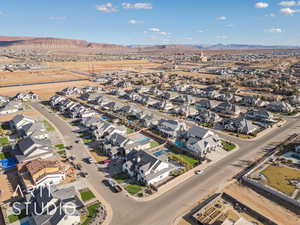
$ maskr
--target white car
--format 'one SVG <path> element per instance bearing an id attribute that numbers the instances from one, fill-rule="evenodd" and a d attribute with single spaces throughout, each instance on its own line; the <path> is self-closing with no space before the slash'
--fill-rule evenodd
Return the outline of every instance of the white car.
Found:
<path id="1" fill-rule="evenodd" d="M 200 175 L 204 173 L 204 171 L 202 170 L 196 170 L 195 173 L 196 175 Z"/>

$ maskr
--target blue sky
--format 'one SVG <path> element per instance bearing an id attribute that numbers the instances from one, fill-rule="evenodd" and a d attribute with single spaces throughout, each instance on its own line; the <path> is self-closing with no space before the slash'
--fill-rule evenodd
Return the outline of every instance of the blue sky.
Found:
<path id="1" fill-rule="evenodd" d="M 209 44 L 223 43 L 281 45 L 300 45 L 300 1 L 264 0 L 260 1 L 250 0 L 150 0 L 146 1 L 118 0 L 112 0 L 106 1 L 98 0 L 3 0 L 0 3 L 0 35 L 15 36 L 62 37 L 86 40 L 96 42 L 123 44 Z"/>

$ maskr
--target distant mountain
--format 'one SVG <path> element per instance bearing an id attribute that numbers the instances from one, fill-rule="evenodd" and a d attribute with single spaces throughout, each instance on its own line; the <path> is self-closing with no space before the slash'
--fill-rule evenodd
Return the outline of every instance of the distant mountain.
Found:
<path id="1" fill-rule="evenodd" d="M 53 48 L 92 48 L 99 49 L 97 48 L 104 49 L 122 49 L 127 47 L 120 45 L 109 44 L 97 43 L 90 42 L 83 40 L 77 40 L 71 39 L 44 37 L 40 38 L 34 37 L 18 37 L 0 36 L 0 47 L 32 47 Z"/>
<path id="2" fill-rule="evenodd" d="M 287 49 L 296 48 L 300 48 L 300 46 L 293 46 L 275 45 L 269 45 L 271 46 L 265 45 L 255 45 L 237 44 L 230 44 L 226 45 L 222 44 L 215 44 L 217 45 L 203 46 L 196 46 L 197 48 L 209 50 L 235 50 L 252 49 Z"/>
<path id="3" fill-rule="evenodd" d="M 43 37 L 22 37 L 0 36 L 0 47 L 27 47 L 50 48 L 60 48 L 71 49 L 75 48 L 84 49 L 101 49 L 109 51 L 112 50 L 122 50 L 122 52 L 161 52 L 165 53 L 184 52 L 189 52 L 205 50 L 230 50 L 263 49 L 283 49 L 300 48 L 300 46 L 275 46 L 257 45 L 235 44 L 230 44 L 226 45 L 222 44 L 210 45 L 200 44 L 202 45 L 180 44 L 156 45 L 131 45 L 125 46 L 121 45 L 100 43 L 90 42 L 83 40 L 78 40 L 61 38 Z"/>

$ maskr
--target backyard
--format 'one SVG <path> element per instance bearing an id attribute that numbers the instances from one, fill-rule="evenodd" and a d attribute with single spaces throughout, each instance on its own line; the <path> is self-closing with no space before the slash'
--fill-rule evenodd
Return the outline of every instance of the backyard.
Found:
<path id="1" fill-rule="evenodd" d="M 97 215 L 97 211 L 101 204 L 102 203 L 97 202 L 87 207 L 88 214 L 83 223 L 82 224 L 82 225 L 86 225 L 90 224 L 91 220 Z"/>
<path id="2" fill-rule="evenodd" d="M 94 198 L 95 198 L 95 196 L 92 191 L 91 191 L 88 189 L 83 189 L 85 190 L 81 190 L 80 193 L 81 199 L 85 202 L 90 200 Z"/>
<path id="3" fill-rule="evenodd" d="M 177 153 L 169 153 L 168 155 L 169 159 L 173 160 L 178 162 L 184 166 L 188 169 L 190 169 L 194 167 L 199 164 L 199 160 L 198 160 L 186 155 Z"/>
<path id="4" fill-rule="evenodd" d="M 300 171 L 295 169 L 284 166 L 280 167 L 281 166 L 270 166 L 259 173 L 263 174 L 266 177 L 267 181 L 267 185 L 268 185 L 274 188 L 283 193 L 288 194 L 286 195 L 292 196 L 292 195 L 296 189 L 295 185 L 291 185 L 289 181 L 293 179 L 300 179 Z"/>
<path id="5" fill-rule="evenodd" d="M 0 146 L 5 146 L 9 144 L 9 141 L 7 137 L 0 137 Z"/>

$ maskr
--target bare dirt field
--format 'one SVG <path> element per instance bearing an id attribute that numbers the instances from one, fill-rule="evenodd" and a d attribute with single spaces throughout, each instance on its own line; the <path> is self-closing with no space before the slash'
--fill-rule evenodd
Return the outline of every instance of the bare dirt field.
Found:
<path id="1" fill-rule="evenodd" d="M 59 69 L 53 70 L 54 69 L 50 69 L 48 70 L 34 70 L 30 71 L 8 72 L 0 72 L 0 85 L 24 84 L 41 82 L 60 81 L 78 79 L 82 79 L 87 78 L 86 76 L 73 73 Z"/>
<path id="2" fill-rule="evenodd" d="M 55 94 L 55 92 L 59 91 L 66 87 L 74 86 L 78 87 L 91 86 L 95 86 L 95 83 L 88 81 L 76 81 L 72 82 L 68 82 L 53 84 L 46 84 L 36 85 L 26 86 L 14 87 L 0 88 L 0 95 L 14 97 L 17 93 L 22 92 L 27 92 L 31 91 L 38 94 L 40 98 L 46 100 L 50 97 Z"/>
<path id="3" fill-rule="evenodd" d="M 225 188 L 224 192 L 225 192 L 237 199 L 246 205 L 251 208 L 272 220 L 276 223 L 283 225 L 293 225 L 300 224 L 300 217 L 286 209 L 260 195 L 251 189 L 236 183 Z"/>
<path id="4" fill-rule="evenodd" d="M 102 61 L 80 62 L 52 62 L 46 64 L 50 67 L 61 68 L 62 68 L 70 70 L 76 70 L 84 72 L 97 72 L 114 71 L 123 69 L 140 70 L 147 68 L 150 68 L 159 66 L 159 64 L 152 63 L 145 60 L 123 60 L 121 61 Z"/>
<path id="5" fill-rule="evenodd" d="M 0 63 L 13 63 L 17 61 L 16 59 L 10 58 L 4 56 L 0 56 Z"/>

